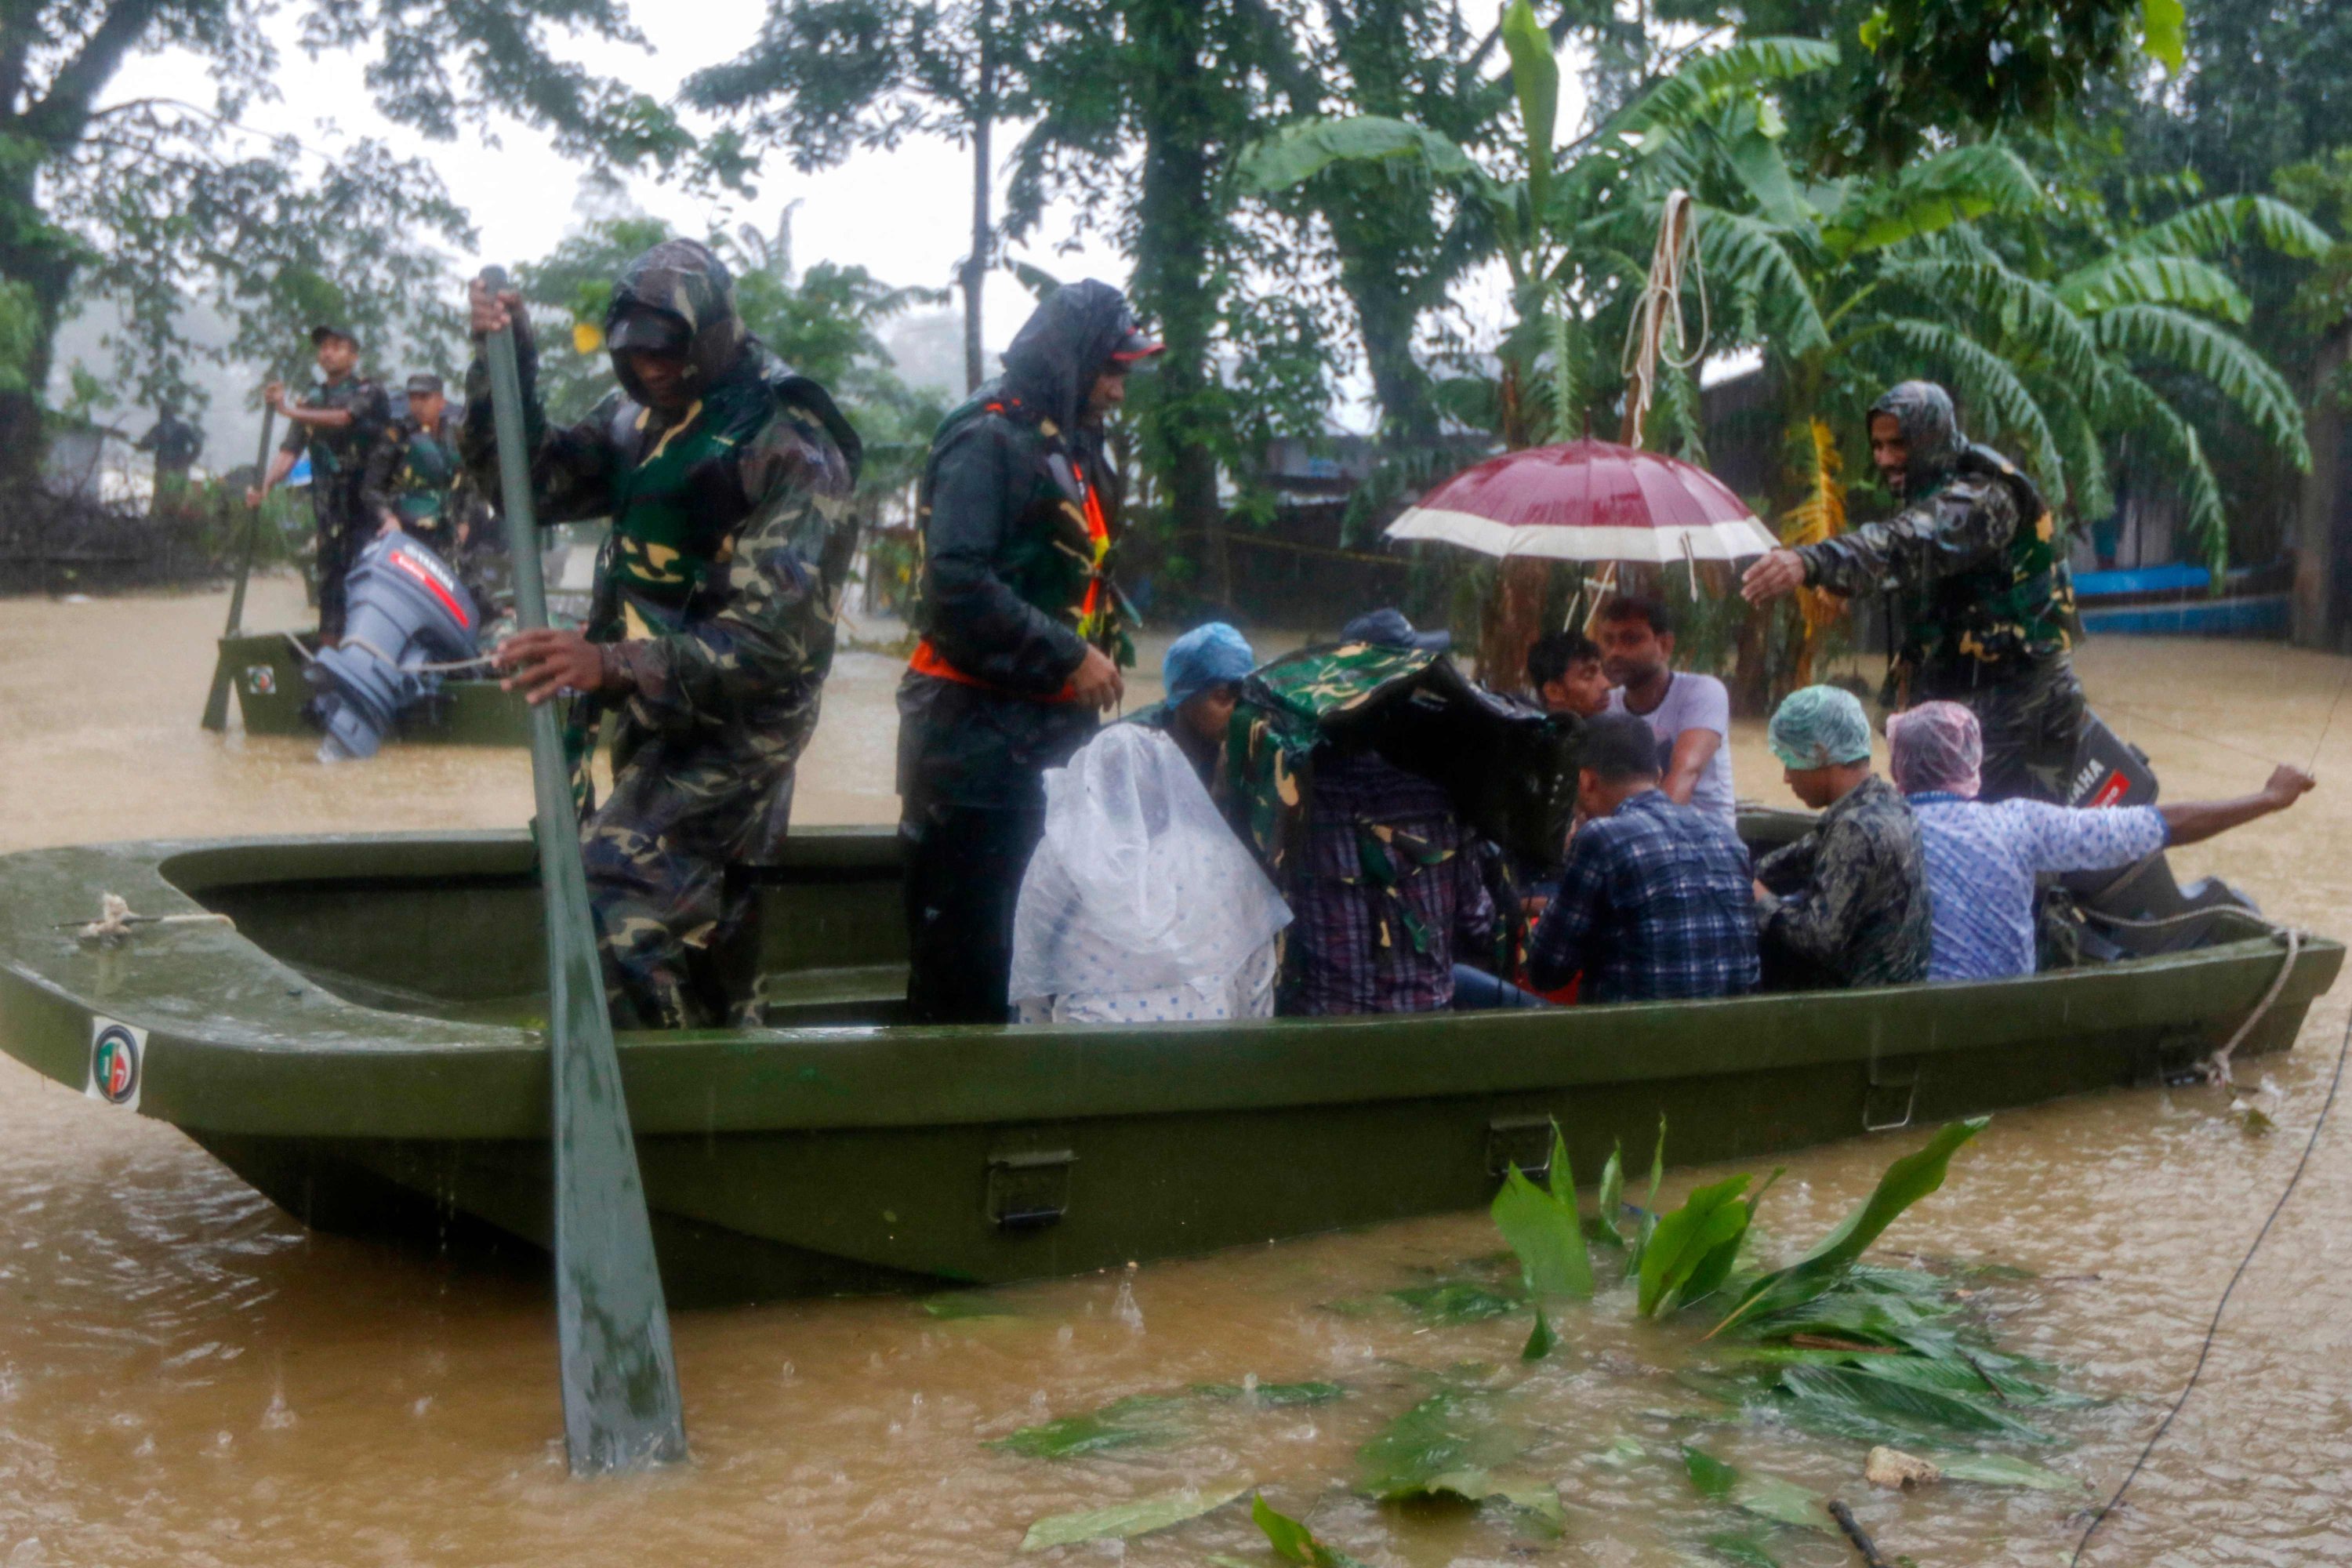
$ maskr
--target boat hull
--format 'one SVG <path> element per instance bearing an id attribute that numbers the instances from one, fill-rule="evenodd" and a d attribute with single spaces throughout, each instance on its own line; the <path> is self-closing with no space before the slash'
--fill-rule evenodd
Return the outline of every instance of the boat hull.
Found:
<path id="1" fill-rule="evenodd" d="M 2155 1081 L 2221 1047 L 2260 1005 L 2289 958 L 2284 936 L 2247 915 L 2216 946 L 2021 980 L 1668 1005 L 1169 1026 L 919 1028 L 898 1023 L 901 947 L 896 840 L 882 832 L 804 833 L 761 889 L 769 995 L 787 1027 L 622 1037 L 619 1056 L 666 1279 L 688 1302 L 1026 1279 L 1484 1205 L 1507 1164 L 1541 1165 L 1556 1119 L 1588 1178 L 1615 1143 L 1638 1163 L 1665 1118 L 1675 1163 L 1743 1158 L 2100 1089 Z M 549 1211 L 545 1047 L 529 1024 L 540 924 L 529 844 L 520 834 L 260 841 L 47 851 L 0 858 L 0 1048 L 77 1089 L 92 1083 L 94 1042 L 110 1021 L 145 1031 L 137 1110 L 174 1123 L 299 1217 L 331 1230 L 416 1229 L 458 1217 L 544 1246 Z M 2284 1048 L 2343 960 L 2336 942 L 2306 940 L 2240 1056 Z M 105 888 L 148 914 L 218 909 L 239 925 L 154 927 L 110 952 L 47 928 L 93 905 Z"/>
<path id="2" fill-rule="evenodd" d="M 244 728 L 248 734 L 314 737 L 320 732 L 304 716 L 312 690 L 303 672 L 308 658 L 290 632 L 241 634 L 218 639 L 215 679 L 226 679 L 236 695 Z M 494 680 L 445 679 L 434 693 L 398 715 L 389 739 L 408 742 L 519 747 L 528 742 L 528 708 L 519 695 L 503 691 Z"/>

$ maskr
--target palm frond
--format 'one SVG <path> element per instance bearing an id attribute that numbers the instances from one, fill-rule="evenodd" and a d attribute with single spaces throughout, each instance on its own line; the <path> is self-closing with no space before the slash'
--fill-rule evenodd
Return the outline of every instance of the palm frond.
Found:
<path id="1" fill-rule="evenodd" d="M 2106 404 L 2106 423 L 2145 441 L 2163 461 L 2148 467 L 2168 478 L 2183 506 L 2183 525 L 2189 536 L 2201 550 L 2207 565 L 2217 578 L 2227 569 L 2228 527 L 2217 480 L 2205 456 L 2197 430 L 2139 378 L 2119 369 L 2107 376 L 2102 389 Z"/>
<path id="2" fill-rule="evenodd" d="M 2330 237 L 2306 216 L 2284 201 L 2262 194 L 2213 199 L 2192 205 L 2141 231 L 2124 244 L 2126 252 L 2141 255 L 2210 256 L 2244 242 L 2250 235 L 2285 255 L 2309 259 L 2325 253 L 2332 243 Z"/>
<path id="3" fill-rule="evenodd" d="M 1952 372 L 1958 395 L 1971 406 L 1971 417 L 1989 416 L 1991 427 L 1986 433 L 2021 440 L 2029 449 L 2028 465 L 2041 484 L 2062 491 L 2068 475 L 2049 422 L 2034 396 L 2002 357 L 1952 327 L 1938 322 L 1898 317 L 1886 322 L 1888 332 L 1914 353 L 1942 363 Z"/>
<path id="4" fill-rule="evenodd" d="M 1459 146 L 1440 133 L 1399 119 L 1372 115 L 1307 119 L 1281 128 L 1242 150 L 1234 166 L 1245 190 L 1261 196 L 1288 190 L 1339 163 L 1409 163 L 1442 178 L 1466 178 L 1476 173 L 1476 166 Z"/>
<path id="5" fill-rule="evenodd" d="M 2098 436 L 2081 401 L 2059 392 L 2044 391 L 2036 399 L 2051 417 L 2052 430 L 2065 460 L 2074 511 L 2078 518 L 2095 521 L 2114 512 L 2116 502 L 2107 477 L 2105 457 Z"/>
<path id="6" fill-rule="evenodd" d="M 1781 349 L 1799 356 L 1830 347 L 1829 332 L 1805 276 L 1775 232 L 1751 217 L 1694 203 L 1693 215 L 1700 254 L 1711 288 L 1755 295 L 1762 315 L 1780 325 Z"/>
<path id="7" fill-rule="evenodd" d="M 1997 326 L 2004 338 L 2028 343 L 2069 384 L 2082 388 L 2096 384 L 2105 371 L 2102 353 L 2086 322 L 2051 289 L 1993 260 L 1920 259 L 1890 264 L 1883 277 L 1914 289 L 1936 303 L 1958 303 L 1976 310 Z"/>
<path id="8" fill-rule="evenodd" d="M 2252 306 L 2230 277 L 2207 262 L 2181 256 L 2114 255 L 2084 266 L 2060 280 L 2055 289 L 2059 298 L 2078 313 L 2092 316 L 2125 305 L 2165 305 L 2194 310 L 2242 324 L 2250 317 Z"/>
<path id="9" fill-rule="evenodd" d="M 2042 189 L 2018 155 L 1998 143 L 1979 143 L 1948 150 L 1906 166 L 1888 180 L 1853 186 L 1848 201 L 1824 227 L 1823 239 L 1833 254 L 1841 257 L 1880 249 L 1922 236 L 1940 232 L 1990 212 L 2021 212 L 2041 205 Z"/>
<path id="10" fill-rule="evenodd" d="M 2094 331 L 2104 347 L 2138 361 L 2155 361 L 2191 374 L 2211 384 L 2251 425 L 2305 472 L 2311 467 L 2304 412 L 2287 381 L 2249 344 L 2208 322 L 2179 310 L 2155 305 L 2128 305 L 2107 311 L 2094 320 Z"/>
<path id="11" fill-rule="evenodd" d="M 1701 119 L 1719 94 L 1737 88 L 1793 79 L 1833 68 L 1840 58 L 1837 46 L 1810 38 L 1769 37 L 1748 40 L 1688 60 L 1677 71 L 1619 111 L 1602 130 L 1603 136 L 1639 136 L 1645 145 L 1661 145 Z"/>

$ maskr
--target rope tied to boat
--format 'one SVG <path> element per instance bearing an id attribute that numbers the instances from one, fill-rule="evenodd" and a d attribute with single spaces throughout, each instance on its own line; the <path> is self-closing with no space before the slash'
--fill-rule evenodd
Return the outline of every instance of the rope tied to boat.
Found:
<path id="1" fill-rule="evenodd" d="M 218 924 L 235 931 L 235 923 L 227 914 L 208 911 L 167 915 L 144 915 L 133 911 L 125 898 L 111 892 L 103 892 L 99 919 L 87 922 L 63 922 L 63 928 L 74 928 L 78 940 L 116 945 L 127 940 L 137 928 L 154 926 Z"/>
<path id="2" fill-rule="evenodd" d="M 2286 942 L 2285 956 L 2266 991 L 2230 1038 L 2221 1048 L 2198 1065 L 2198 1070 L 2209 1083 L 2235 1088 L 2231 1068 L 2231 1057 L 2276 1003 L 2297 963 L 2301 948 L 2309 934 L 2297 927 L 2276 928 Z M 2157 930 L 2205 919 L 2219 911 L 2212 909 L 2199 909 L 2162 917 L 2134 919 L 2091 910 L 2083 910 L 2085 918 L 2117 929 Z"/>

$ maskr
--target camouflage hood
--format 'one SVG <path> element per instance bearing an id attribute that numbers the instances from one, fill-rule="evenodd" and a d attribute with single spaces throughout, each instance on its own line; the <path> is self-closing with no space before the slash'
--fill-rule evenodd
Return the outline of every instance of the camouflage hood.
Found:
<path id="1" fill-rule="evenodd" d="M 1869 415 L 1887 414 L 1895 418 L 1906 445 L 1906 500 L 1916 500 L 1927 496 L 1952 478 L 1969 444 L 1958 427 L 1955 407 L 1948 392 L 1935 383 L 1914 380 L 1897 384 L 1870 406 Z"/>
<path id="2" fill-rule="evenodd" d="M 1054 421 L 1063 431 L 1076 428 L 1094 383 L 1119 342 L 1134 329 L 1135 320 L 1121 291 L 1108 284 L 1090 279 L 1060 288 L 1036 309 L 1003 354 L 1003 386 L 1028 408 Z"/>
<path id="3" fill-rule="evenodd" d="M 704 245 L 689 239 L 672 239 L 652 247 L 630 264 L 616 283 L 604 321 L 608 339 L 625 314 L 635 309 L 649 309 L 683 323 L 688 335 L 688 385 L 699 396 L 744 362 L 749 335 L 737 311 L 732 279 L 721 260 Z M 647 399 L 617 353 L 614 362 L 615 376 L 631 397 L 643 405 Z"/>

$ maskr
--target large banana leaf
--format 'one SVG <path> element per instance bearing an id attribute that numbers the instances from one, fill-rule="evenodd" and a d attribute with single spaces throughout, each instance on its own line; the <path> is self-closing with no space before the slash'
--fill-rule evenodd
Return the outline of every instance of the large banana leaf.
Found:
<path id="1" fill-rule="evenodd" d="M 1911 352 L 1949 371 L 1962 399 L 1971 409 L 1971 426 L 1978 424 L 1979 416 L 1989 416 L 1995 428 L 1984 434 L 2021 438 L 2029 450 L 2026 463 L 2040 482 L 2054 489 L 2063 486 L 2068 475 L 2049 421 L 2034 396 L 2005 359 L 1964 333 L 1940 322 L 1900 317 L 1885 322 L 1888 333 Z"/>
<path id="2" fill-rule="evenodd" d="M 1417 163 L 1434 175 L 1447 178 L 1466 177 L 1475 173 L 1475 165 L 1461 148 L 1443 134 L 1402 120 L 1376 115 L 1308 119 L 1286 126 L 1244 149 L 1237 161 L 1236 169 L 1245 189 L 1255 195 L 1271 195 L 1290 189 L 1339 163 Z"/>
<path id="3" fill-rule="evenodd" d="M 2253 238 L 2286 255 L 2310 260 L 2325 253 L 2333 242 L 2328 234 L 2300 211 L 2272 195 L 2244 195 L 2195 204 L 2147 228 L 2122 244 L 2123 250 L 2132 254 L 2207 256 L 2221 252 Z"/>
<path id="4" fill-rule="evenodd" d="M 1881 274 L 1885 280 L 1915 290 L 1937 310 L 1948 310 L 1956 304 L 1975 310 L 2007 338 L 2027 343 L 2073 386 L 2095 386 L 2106 374 L 2105 359 L 2087 322 L 2050 287 L 2019 274 L 1997 260 L 1936 257 L 1891 262 Z"/>
<path id="5" fill-rule="evenodd" d="M 1806 276 L 1775 232 L 1754 217 L 1694 202 L 1692 219 L 1697 230 L 1697 242 L 1710 288 L 1721 292 L 1753 295 L 1762 320 L 1778 327 L 1780 351 L 1797 356 L 1830 349 L 1831 337 Z"/>
<path id="6" fill-rule="evenodd" d="M 1559 72 L 1550 37 L 1537 20 L 1528 0 L 1513 0 L 1501 23 L 1501 35 L 1511 62 L 1511 72 L 1527 140 L 1528 194 L 1530 212 L 1545 214 L 1555 160 Z"/>
<path id="7" fill-rule="evenodd" d="M 1836 45 L 1811 38 L 1770 37 L 1748 40 L 1692 58 L 1612 118 L 1604 130 L 1609 136 L 1636 135 L 1648 146 L 1659 145 L 1701 121 L 1718 96 L 1733 89 L 1790 79 L 1835 67 L 1840 58 Z"/>
<path id="8" fill-rule="evenodd" d="M 2041 205 L 2042 187 L 2016 154 L 1998 143 L 1979 143 L 1943 152 L 1904 168 L 1887 181 L 1856 185 L 1851 199 L 1823 229 L 1823 242 L 1839 258 L 1879 249 L 1947 228 L 1990 212 L 2023 212 Z"/>
<path id="9" fill-rule="evenodd" d="M 2146 384 L 2126 371 L 2115 370 L 2101 378 L 2100 392 L 2107 422 L 2124 428 L 2147 445 L 2155 459 L 2145 467 L 2167 479 L 2182 503 L 2185 530 L 2201 549 L 2206 563 L 2217 578 L 2227 566 L 2228 529 L 2218 484 L 2195 428 Z"/>
<path id="10" fill-rule="evenodd" d="M 1906 1209 L 1941 1187 L 1953 1153 L 1989 1124 L 1990 1118 L 1980 1117 L 1945 1125 L 1923 1148 L 1889 1164 L 1870 1197 L 1817 1245 L 1793 1264 L 1762 1277 L 1750 1286 L 1731 1313 L 1711 1332 L 1717 1334 L 1753 1311 L 1780 1310 L 1818 1293 L 1857 1259 Z"/>
<path id="11" fill-rule="evenodd" d="M 2307 471 L 2310 462 L 2302 408 L 2288 383 L 2252 347 L 2208 322 L 2179 310 L 2158 305 L 2126 305 L 2105 311 L 2095 319 L 2093 328 L 2105 347 L 2133 359 L 2158 362 L 2197 374 L 2210 383 L 2273 444 Z"/>
<path id="12" fill-rule="evenodd" d="M 2242 323 L 2250 317 L 2251 304 L 2233 281 L 2218 268 L 2196 258 L 2175 256 L 2119 255 L 2104 258 L 2070 274 L 2057 284 L 2057 296 L 2077 312 L 2090 317 L 2126 304 L 2178 306 Z"/>

